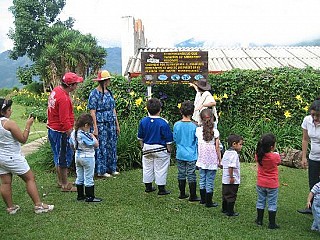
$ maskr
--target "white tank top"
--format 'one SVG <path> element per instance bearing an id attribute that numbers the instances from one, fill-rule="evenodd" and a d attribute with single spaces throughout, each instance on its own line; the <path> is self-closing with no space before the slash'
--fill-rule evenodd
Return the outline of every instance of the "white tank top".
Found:
<path id="1" fill-rule="evenodd" d="M 10 120 L 4 117 L 1 117 L 0 120 L 0 157 L 13 156 L 11 155 L 21 154 L 21 146 L 19 142 L 13 138 L 13 137 L 10 131 L 6 130 L 2 125 L 2 121 L 5 120 Z"/>

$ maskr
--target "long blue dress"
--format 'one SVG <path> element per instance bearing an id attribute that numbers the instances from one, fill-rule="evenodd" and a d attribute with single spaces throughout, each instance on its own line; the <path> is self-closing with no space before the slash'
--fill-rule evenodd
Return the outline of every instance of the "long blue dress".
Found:
<path id="1" fill-rule="evenodd" d="M 116 116 L 114 112 L 115 106 L 115 101 L 112 95 L 108 90 L 104 94 L 96 89 L 95 89 L 90 92 L 88 103 L 88 110 L 96 110 L 96 117 L 98 132 L 99 147 L 96 151 L 96 157 L 95 172 L 100 175 L 107 173 L 112 173 L 116 171 L 117 165 L 117 143 L 116 120 Z"/>

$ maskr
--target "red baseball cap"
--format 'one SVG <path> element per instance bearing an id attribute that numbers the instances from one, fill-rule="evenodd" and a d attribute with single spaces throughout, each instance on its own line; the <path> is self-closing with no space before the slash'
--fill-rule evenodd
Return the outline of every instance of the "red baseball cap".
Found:
<path id="1" fill-rule="evenodd" d="M 72 72 L 67 72 L 63 77 L 62 82 L 68 85 L 75 83 L 78 83 L 83 82 L 83 78 Z"/>

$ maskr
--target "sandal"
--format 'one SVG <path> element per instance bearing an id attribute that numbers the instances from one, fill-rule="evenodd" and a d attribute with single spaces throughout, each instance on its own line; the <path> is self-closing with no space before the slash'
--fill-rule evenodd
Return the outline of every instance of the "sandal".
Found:
<path id="1" fill-rule="evenodd" d="M 40 206 L 35 206 L 34 208 L 34 212 L 37 214 L 42 213 L 46 213 L 53 210 L 54 209 L 54 205 L 50 205 L 42 203 L 41 204 Z"/>
<path id="2" fill-rule="evenodd" d="M 77 192 L 77 188 L 72 185 L 74 184 L 70 183 L 69 183 L 65 186 L 67 187 L 61 187 L 61 192 Z"/>
<path id="3" fill-rule="evenodd" d="M 9 215 L 10 214 L 16 214 L 17 212 L 20 208 L 20 206 L 18 205 L 13 205 L 15 206 L 6 209 Z"/>

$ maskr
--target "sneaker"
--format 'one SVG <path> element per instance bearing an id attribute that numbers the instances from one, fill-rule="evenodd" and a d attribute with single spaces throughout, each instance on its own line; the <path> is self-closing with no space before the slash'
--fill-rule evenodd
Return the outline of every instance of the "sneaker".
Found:
<path id="1" fill-rule="evenodd" d="M 97 176 L 101 178 L 108 178 L 112 176 L 108 173 L 104 173 L 106 174 L 98 174 Z"/>
<path id="2" fill-rule="evenodd" d="M 36 206 L 34 207 L 34 211 L 36 214 L 45 213 L 46 213 L 53 210 L 54 209 L 54 205 L 50 205 L 41 203 L 41 205 L 40 206 Z"/>
<path id="3" fill-rule="evenodd" d="M 15 206 L 6 209 L 9 215 L 10 213 L 12 215 L 17 213 L 17 212 L 20 208 L 21 207 L 17 205 L 13 205 Z"/>
<path id="4" fill-rule="evenodd" d="M 120 175 L 120 172 L 116 171 L 114 172 L 112 172 L 113 177 L 114 176 L 117 175 Z"/>

